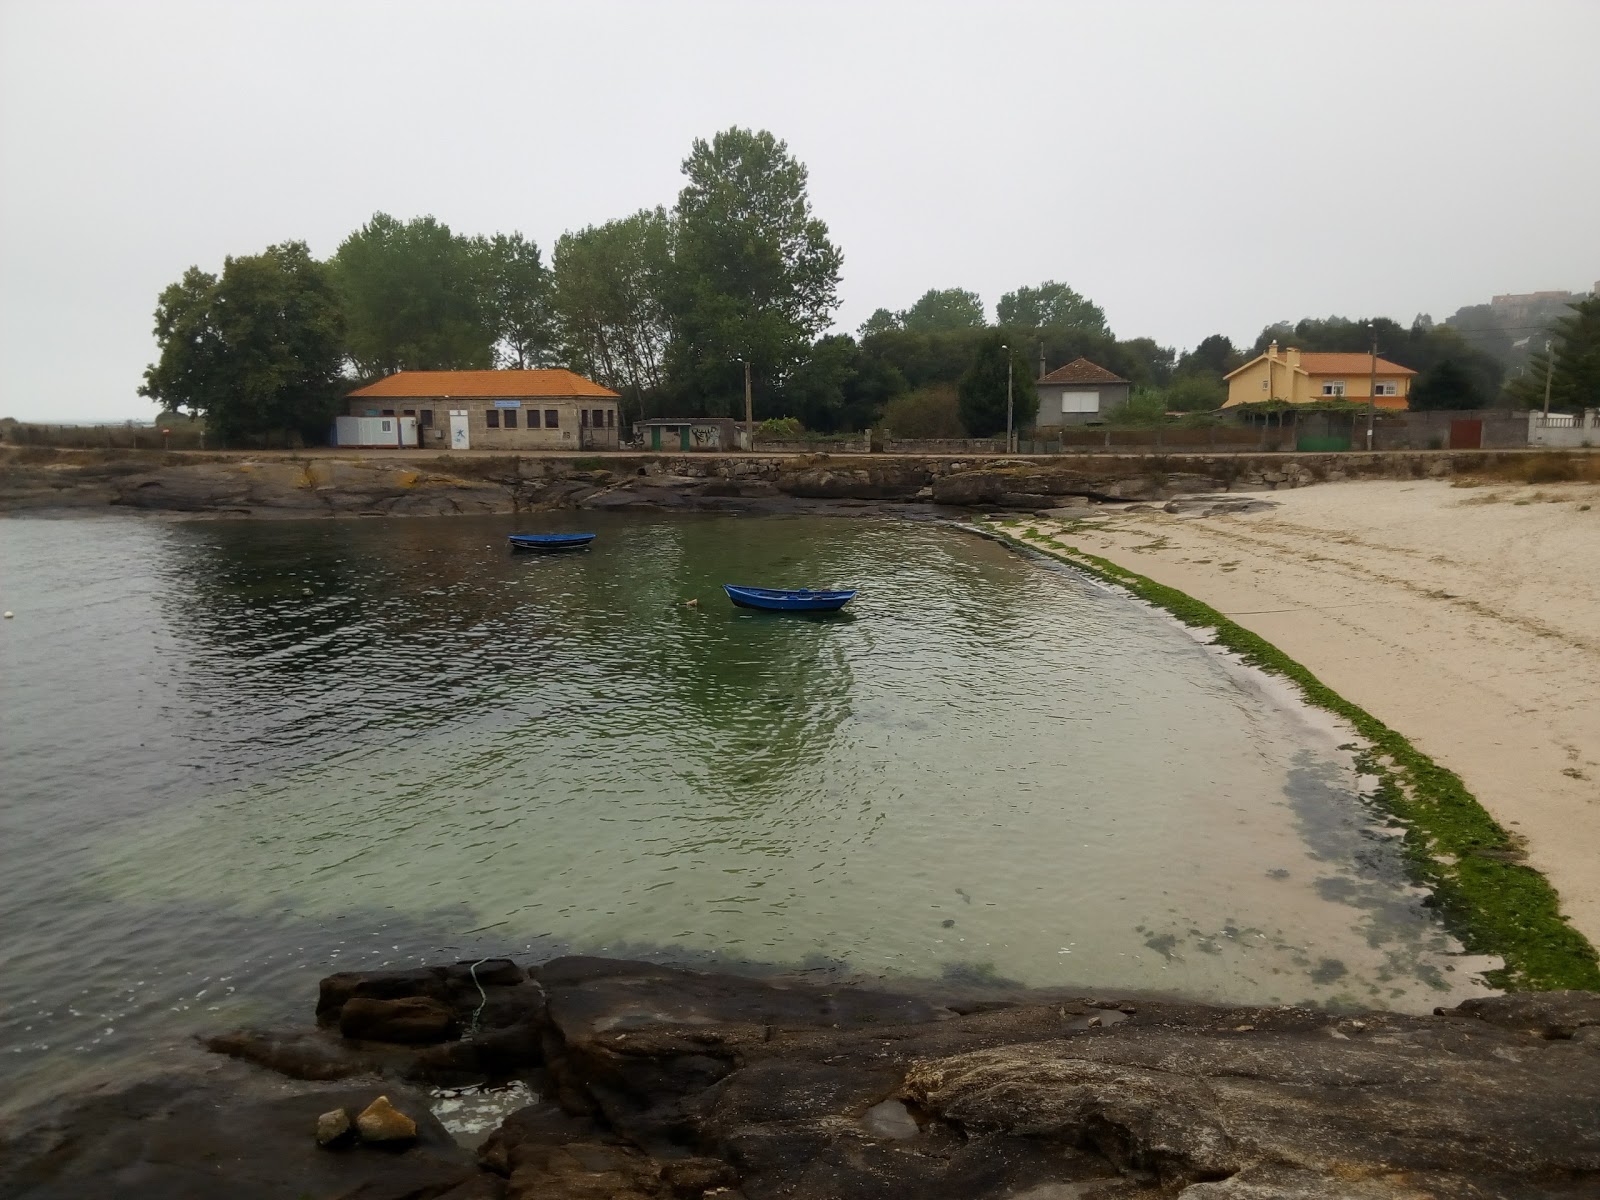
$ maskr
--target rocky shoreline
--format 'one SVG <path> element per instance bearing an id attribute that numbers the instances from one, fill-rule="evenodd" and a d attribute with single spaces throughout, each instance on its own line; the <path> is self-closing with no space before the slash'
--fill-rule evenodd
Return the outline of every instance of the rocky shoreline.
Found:
<path id="1" fill-rule="evenodd" d="M 1041 511 L 1094 501 L 1163 501 L 1179 495 L 1298 487 L 1329 479 L 1445 477 L 1495 456 L 1438 453 L 1199 455 L 1106 455 L 1008 459 L 873 455 L 607 455 L 590 457 L 454 455 L 342 457 L 332 452 L 274 455 L 74 451 L 11 448 L 0 452 L 0 512 L 112 512 L 229 517 L 388 516 L 523 512 L 567 508 L 786 511 L 853 506 L 905 512 L 936 507 Z"/>
<path id="2" fill-rule="evenodd" d="M 1296 1008 L 1220 1008 L 1139 997 L 918 995 L 795 980 L 707 974 L 636 962 L 570 957 L 527 969 L 508 960 L 330 977 L 321 982 L 314 1028 L 240 1031 L 207 1039 L 206 1050 L 149 1077 L 108 1084 L 24 1114 L 0 1140 L 0 1194 L 17 1198 L 357 1197 L 387 1200 L 893 1198 L 1050 1200 L 1336 1198 L 1343 1200 L 1574 1197 L 1600 1193 L 1600 994 L 1522 993 L 1471 1001 L 1433 1016 L 1341 1015 Z M 527 1100 L 470 1150 L 431 1113 L 442 1088 L 512 1087 Z"/>

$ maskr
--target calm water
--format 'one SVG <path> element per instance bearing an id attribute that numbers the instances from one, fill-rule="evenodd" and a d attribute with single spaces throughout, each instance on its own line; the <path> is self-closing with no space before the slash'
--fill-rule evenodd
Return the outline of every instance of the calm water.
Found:
<path id="1" fill-rule="evenodd" d="M 0 521 L 3 695 L 4 787 L 0 810 L 0 1071 L 20 1093 L 192 1030 L 308 1014 L 316 978 L 331 969 L 503 953 L 531 959 L 569 951 L 846 970 L 867 975 L 1159 989 L 1231 1001 L 1355 1003 L 1421 1010 L 1482 988 L 1402 879 L 1391 841 L 1370 826 L 1335 734 L 1315 727 L 1168 621 L 1091 583 L 943 527 L 859 519 L 631 516 L 300 522 Z M 863 592 L 843 619 L 772 618 L 730 608 L 722 583 L 859 585 Z M 558 559 L 506 554 L 505 531 L 581 527 L 601 530 L 594 551 Z"/>

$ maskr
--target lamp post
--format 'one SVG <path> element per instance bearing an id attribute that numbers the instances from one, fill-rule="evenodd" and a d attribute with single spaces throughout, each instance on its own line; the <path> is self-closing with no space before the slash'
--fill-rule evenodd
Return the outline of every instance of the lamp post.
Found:
<path id="1" fill-rule="evenodd" d="M 1007 362 L 1007 414 L 1006 437 L 1006 454 L 1015 453 L 1014 444 L 1013 411 L 1013 364 L 1009 351 L 1009 346 L 1004 344 L 1000 348 L 1006 354 Z"/>
<path id="2" fill-rule="evenodd" d="M 743 365 L 744 379 L 746 450 L 754 452 L 751 371 L 751 365 L 749 360 L 745 358 L 735 359 Z"/>
<path id="3" fill-rule="evenodd" d="M 1551 353 L 1552 342 L 1547 340 L 1545 344 L 1547 363 L 1543 405 L 1543 414 L 1547 425 L 1550 411 L 1550 407 L 1553 373 L 1553 357 Z"/>
<path id="4" fill-rule="evenodd" d="M 1366 448 L 1369 453 L 1373 450 L 1374 434 L 1377 357 L 1377 331 L 1374 323 L 1369 321 L 1368 326 L 1371 333 L 1371 372 L 1369 382 L 1369 397 L 1367 419 Z"/>

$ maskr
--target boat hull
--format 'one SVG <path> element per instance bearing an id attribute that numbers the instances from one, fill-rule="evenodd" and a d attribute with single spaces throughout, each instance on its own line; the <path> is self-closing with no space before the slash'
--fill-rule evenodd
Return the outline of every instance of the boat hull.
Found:
<path id="1" fill-rule="evenodd" d="M 857 594 L 855 590 L 843 591 L 817 591 L 809 589 L 768 589 L 723 585 L 726 593 L 735 606 L 763 611 L 786 612 L 831 612 L 840 610 Z"/>
<path id="2" fill-rule="evenodd" d="M 596 535 L 592 533 L 567 534 L 524 535 L 516 534 L 508 535 L 508 540 L 513 551 L 532 551 L 549 552 L 574 550 L 588 547 L 595 540 Z"/>

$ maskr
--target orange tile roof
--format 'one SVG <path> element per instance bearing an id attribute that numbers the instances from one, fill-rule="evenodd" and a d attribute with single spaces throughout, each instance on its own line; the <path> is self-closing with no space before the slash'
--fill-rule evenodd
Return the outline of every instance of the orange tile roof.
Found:
<path id="1" fill-rule="evenodd" d="M 1364 353 L 1318 352 L 1301 352 L 1299 367 L 1308 374 L 1323 375 L 1347 375 L 1370 374 L 1372 367 L 1372 355 Z M 1377 373 L 1381 375 L 1411 376 L 1418 373 L 1414 370 L 1378 357 L 1377 362 Z"/>
<path id="2" fill-rule="evenodd" d="M 474 398 L 523 397 L 569 397 L 618 398 L 616 393 L 567 369 L 539 369 L 534 370 L 404 371 L 388 376 L 348 393 L 349 397 Z"/>
<path id="3" fill-rule="evenodd" d="M 1115 383 L 1127 383 L 1128 381 L 1082 357 L 1075 360 L 1044 375 L 1038 382 L 1044 384 Z"/>

